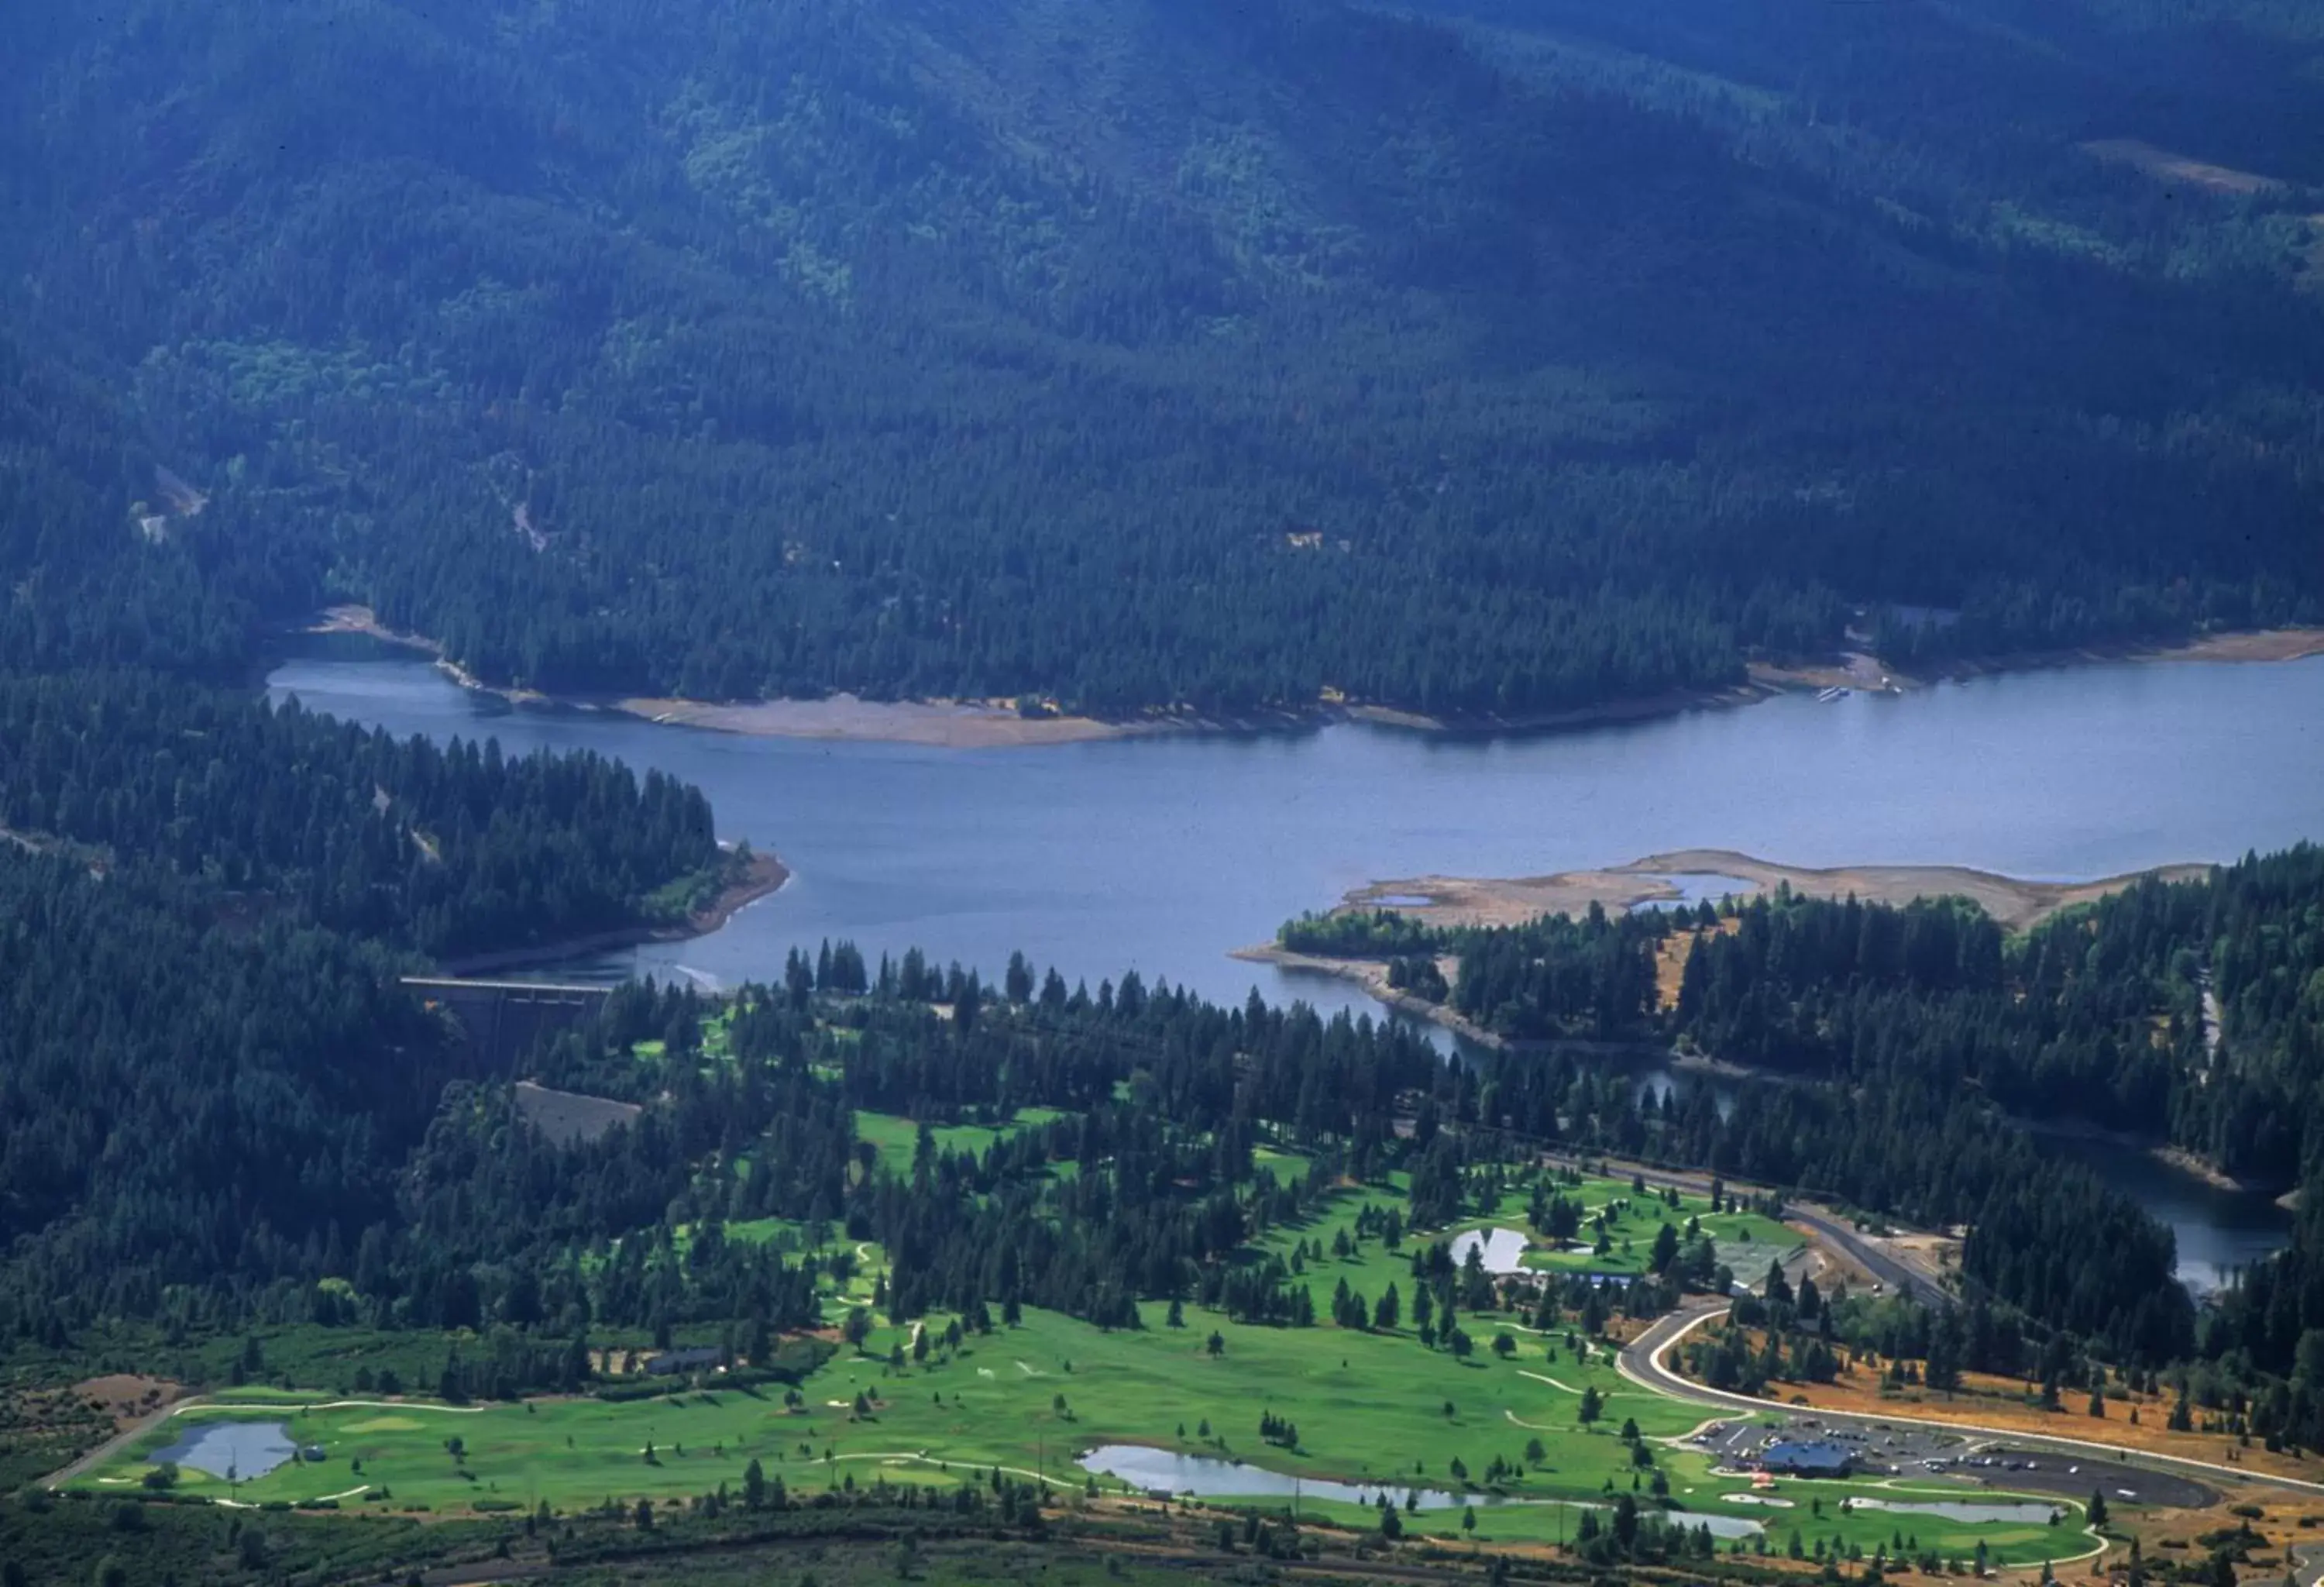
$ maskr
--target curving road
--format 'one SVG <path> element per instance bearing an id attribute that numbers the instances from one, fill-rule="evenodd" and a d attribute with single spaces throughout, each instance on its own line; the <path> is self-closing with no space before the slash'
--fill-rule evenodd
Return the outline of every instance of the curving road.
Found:
<path id="1" fill-rule="evenodd" d="M 1889 1288 L 1927 1304 L 1950 1304 L 1954 1298 L 1925 1276 L 1903 1264 L 1857 1233 L 1851 1227 L 1820 1212 L 1786 1202 L 1784 1211 L 1788 1221 L 1808 1226 L 1823 1241 L 1842 1252 Z"/>
<path id="2" fill-rule="evenodd" d="M 2116 1462 L 2126 1465 L 2209 1481 L 2276 1487 L 2309 1494 L 2324 1495 L 2324 1483 L 2177 1456 L 2163 1455 L 2102 1443 L 2029 1433 L 2018 1429 L 1919 1417 L 1886 1411 L 1876 1413 L 1845 1412 L 1817 1407 L 1813 1414 L 1820 1419 L 1868 1425 L 1902 1424 L 2005 1440 L 2011 1445 Z M 1781 1414 L 1791 1408 L 1766 1400 L 1713 1389 L 1677 1376 L 1664 1364 L 1664 1357 L 1689 1333 L 1727 1312 L 1728 1301 L 1700 1301 L 1659 1320 L 1621 1351 L 1617 1366 L 1622 1376 L 1646 1389 L 1692 1404 L 1751 1415 Z"/>
<path id="3" fill-rule="evenodd" d="M 1858 1233 L 1852 1226 L 1818 1209 L 1785 1200 L 1785 1221 L 1810 1227 L 1824 1243 L 1842 1253 L 1887 1287 L 1928 1304 L 1945 1304 L 1955 1298 L 1927 1277 L 1895 1259 Z M 1697 1194 L 1706 1193 L 1714 1176 L 1705 1172 L 1649 1168 L 1614 1158 L 1601 1159 L 1606 1173 L 1612 1176 L 1635 1176 L 1652 1188 L 1669 1187 Z M 1554 1166 L 1582 1168 L 1582 1161 L 1548 1153 L 1544 1159 Z M 1753 1276 L 1738 1275 L 1749 1283 Z"/>

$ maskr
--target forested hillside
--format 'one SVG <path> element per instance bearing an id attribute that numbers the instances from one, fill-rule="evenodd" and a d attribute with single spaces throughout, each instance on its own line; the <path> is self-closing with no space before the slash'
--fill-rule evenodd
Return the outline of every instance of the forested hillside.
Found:
<path id="1" fill-rule="evenodd" d="M 684 912 L 694 887 L 717 887 L 727 870 L 700 792 L 590 757 L 503 758 L 497 744 L 435 747 L 152 676 L 77 672 L 0 682 L 0 1257 L 28 1299 L 70 1290 L 89 1312 L 150 1312 L 170 1285 L 235 1292 L 290 1272 L 346 1268 L 355 1236 L 389 1213 L 397 1175 L 465 1060 L 446 1030 L 396 979 L 438 955 L 553 942 Z"/>
<path id="2" fill-rule="evenodd" d="M 624 766 L 586 754 L 503 758 L 497 742 L 438 746 L 314 716 L 290 701 L 279 708 L 151 676 L 76 676 L 0 682 L 0 732 L 11 752 L 0 764 L 0 825 L 38 841 L 59 838 L 120 863 L 158 862 L 189 881 L 215 886 L 226 906 L 247 911 L 294 910 L 316 923 L 445 957 L 563 941 L 650 919 L 650 896 L 679 885 L 665 913 L 683 914 L 687 884 L 715 890 L 733 862 L 718 849 L 706 798 L 655 770 L 641 780 Z"/>
<path id="3" fill-rule="evenodd" d="M 1740 1065 L 1810 1080 L 1926 1087 L 1936 1096 L 1978 1094 L 2026 1117 L 2075 1120 L 2181 1144 L 2233 1173 L 2282 1188 L 2324 1157 L 2324 1115 L 2315 1089 L 2324 1082 L 2324 850 L 2308 844 L 2215 870 L 2208 880 L 2171 883 L 2151 879 L 2013 937 L 1968 901 L 1928 899 L 1900 906 L 1765 893 L 1719 908 L 1547 918 L 1516 927 L 1433 929 L 1387 910 L 1304 918 L 1282 928 L 1286 947 L 1329 956 L 1387 959 L 1397 986 L 1520 1044 L 1578 1037 L 1668 1041 Z M 1674 988 L 1663 985 L 1657 964 L 1677 969 Z M 1443 955 L 1458 962 L 1449 979 L 1437 966 Z"/>
<path id="4" fill-rule="evenodd" d="M 2258 1430 L 2311 1446 L 2324 1433 L 2324 849 L 2307 845 L 2222 867 L 2200 882 L 2144 882 L 2013 938 L 1967 902 L 1930 900 L 1902 908 L 1776 894 L 1718 909 L 1551 918 L 1511 929 L 1434 931 L 1391 914 L 1343 914 L 1289 923 L 1283 940 L 1305 953 L 1388 959 L 1397 985 L 1522 1043 L 1579 1036 L 1669 1042 L 1783 1076 L 1791 1084 L 1748 1089 L 1724 1119 L 1702 1093 L 1655 1146 L 1679 1160 L 1827 1193 L 1932 1223 L 1969 1222 L 1962 1269 L 1995 1296 L 2080 1334 L 2145 1342 L 2164 1354 L 2196 1349 L 2231 1379 L 2252 1366 L 2272 1375 Z M 2302 1209 L 2290 1250 L 2246 1272 L 2198 1323 L 2169 1293 L 2170 1237 L 2083 1169 L 2038 1154 L 2013 1118 L 2096 1125 L 2184 1147 L 2267 1189 L 2299 1188 Z M 1657 959 L 1680 968 L 1673 997 L 1657 988 Z M 1439 955 L 1458 960 L 1449 981 L 1435 967 Z"/>
<path id="5" fill-rule="evenodd" d="M 290 17 L 245 0 L 191 8 L 147 3 L 49 14 L 22 33 L 0 115 L 16 217 L 0 245 L 0 353 L 34 397 L 0 408 L 10 573 L 65 597 L 0 631 L 18 654 L 77 623 L 122 660 L 245 655 L 258 627 L 328 595 L 364 600 L 489 678 L 550 688 L 694 694 L 1035 695 L 1085 710 L 1311 705 L 1328 692 L 1442 712 L 1513 712 L 1737 680 L 1747 655 L 1830 649 L 1860 606 L 1894 655 L 1933 658 L 2324 616 L 2314 534 L 2324 320 L 2307 281 L 2319 161 L 2301 17 L 2261 4 L 1789 7 L 1432 0 L 1416 17 L 1322 0 L 785 0 L 429 6 L 358 0 Z M 2104 152 L 2126 139 L 2281 180 L 2173 185 Z"/>

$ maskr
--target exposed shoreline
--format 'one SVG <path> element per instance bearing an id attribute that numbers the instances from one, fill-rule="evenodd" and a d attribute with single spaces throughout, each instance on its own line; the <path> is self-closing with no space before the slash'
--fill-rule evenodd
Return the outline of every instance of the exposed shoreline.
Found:
<path id="1" fill-rule="evenodd" d="M 1230 957 L 1241 962 L 1269 964 L 1279 969 L 1323 974 L 1356 983 L 1381 1003 L 1400 1012 L 1428 1020 L 1480 1046 L 1501 1051 L 1589 1053 L 1597 1055 L 1649 1057 L 1674 1069 L 1734 1079 L 1781 1078 L 1772 1074 L 1711 1056 L 1643 1042 L 1602 1040 L 1578 1037 L 1516 1041 L 1483 1028 L 1447 1006 L 1435 1004 L 1388 985 L 1387 961 L 1336 958 L 1304 954 L 1275 945 L 1257 945 L 1231 951 Z"/>
<path id="2" fill-rule="evenodd" d="M 444 975 L 458 977 L 484 975 L 558 964 L 582 956 L 652 943 L 692 940 L 719 931 L 744 908 L 779 890 L 791 877 L 788 867 L 776 856 L 753 853 L 741 872 L 703 908 L 689 914 L 685 920 L 656 924 L 644 923 L 557 941 L 471 955 L 442 963 L 438 968 Z"/>
<path id="3" fill-rule="evenodd" d="M 1864 865 L 1819 869 L 1784 865 L 1731 850 L 1692 849 L 1654 854 L 1617 866 L 1525 878 L 1476 878 L 1434 875 L 1379 881 L 1345 893 L 1333 911 L 1387 908 L 1439 927 L 1510 926 L 1547 915 L 1584 913 L 1593 903 L 1618 913 L 1646 905 L 1676 902 L 1685 896 L 1671 877 L 1722 879 L 1737 883 L 1734 892 L 1770 891 L 1783 886 L 1804 896 L 1898 904 L 1926 897 L 1967 896 L 2008 929 L 2024 930 L 2064 909 L 2096 900 L 2153 876 L 2168 881 L 2200 879 L 2213 868 L 2204 863 L 2174 864 L 2109 878 L 2068 882 L 2027 881 L 1964 867 L 1936 865 Z"/>
<path id="4" fill-rule="evenodd" d="M 2061 1139 L 2098 1142 L 2143 1153 L 2156 1162 L 2219 1191 L 2239 1195 L 2259 1195 L 2259 1187 L 2227 1173 L 2200 1155 L 2186 1148 L 2143 1135 L 2075 1120 L 2020 1119 L 2033 1132 Z M 2296 1190 L 2286 1195 L 2296 1197 Z M 2281 1204 L 2283 1197 L 2273 1198 Z"/>
<path id="5" fill-rule="evenodd" d="M 1496 1050 L 1511 1047 L 1508 1039 L 1466 1019 L 1455 1010 L 1393 988 L 1388 984 L 1388 964 L 1385 961 L 1329 957 L 1301 953 L 1275 945 L 1260 945 L 1231 950 L 1228 956 L 1240 962 L 1268 964 L 1279 969 L 1323 974 L 1354 983 L 1378 1001 L 1398 1011 L 1432 1021 L 1462 1038 Z"/>
<path id="6" fill-rule="evenodd" d="M 2324 628 L 2263 630 L 2209 635 L 2177 647 L 2135 646 L 2037 653 L 1950 665 L 1923 678 L 1891 672 L 1876 658 L 1854 652 L 1824 664 L 1782 666 L 1754 662 L 1745 682 L 1725 687 L 1674 690 L 1554 711 L 1511 715 L 1440 716 L 1373 705 L 1319 704 L 1314 707 L 1223 715 L 1156 710 L 1120 719 L 1019 714 L 1013 701 L 931 699 L 883 703 L 841 693 L 825 698 L 721 703 L 641 696 L 558 696 L 488 683 L 447 658 L 439 641 L 387 627 L 365 606 L 340 605 L 327 609 L 303 631 L 314 634 L 354 634 L 426 654 L 459 687 L 519 705 L 600 712 L 747 736 L 833 742 L 886 743 L 948 749 L 1030 748 L 1173 734 L 1309 731 L 1342 721 L 1447 736 L 1521 735 L 1667 717 L 1692 711 L 1750 705 L 1787 693 L 1839 687 L 1871 692 L 1910 693 L 1937 682 L 2022 671 L 2120 661 L 2268 662 L 2324 656 Z"/>
<path id="7" fill-rule="evenodd" d="M 1622 865 L 1532 878 L 1489 879 L 1433 876 L 1380 881 L 1350 890 L 1328 913 L 1387 909 L 1436 927 L 1515 926 L 1546 915 L 1583 913 L 1593 904 L 1612 912 L 1679 901 L 1684 895 L 1668 878 L 1712 876 L 1750 885 L 1737 891 L 1787 887 L 1807 896 L 1899 904 L 1927 897 L 1967 896 L 2009 929 L 2023 930 L 2062 909 L 2090 902 L 2153 876 L 2167 881 L 2194 880 L 2210 873 L 2209 864 L 2181 864 L 2081 882 L 2030 881 L 1962 867 L 1920 865 L 1867 866 L 1821 869 L 1785 866 L 1732 850 L 1693 849 L 1651 855 Z M 1442 1026 L 1462 1038 L 1495 1049 L 1604 1047 L 1580 1040 L 1515 1044 L 1451 1010 L 1389 986 L 1387 960 L 1305 954 L 1276 942 L 1236 949 L 1231 958 L 1350 981 L 1385 1006 Z M 1655 1048 L 1654 1056 L 1676 1067 L 1746 1078 L 1762 1072 L 1702 1055 Z M 2242 1188 L 2190 1153 L 2163 1158 L 2223 1187 Z"/>

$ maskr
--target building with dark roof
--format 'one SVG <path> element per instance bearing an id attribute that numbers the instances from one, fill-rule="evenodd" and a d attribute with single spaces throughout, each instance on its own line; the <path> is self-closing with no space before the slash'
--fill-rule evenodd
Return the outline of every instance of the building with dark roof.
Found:
<path id="1" fill-rule="evenodd" d="M 1803 1477 L 1823 1478 L 1844 1478 L 1852 1472 L 1855 1453 L 1843 1445 L 1829 1440 L 1802 1441 L 1783 1440 L 1769 1444 L 1758 1457 L 1758 1464 L 1763 1471 Z"/>
<path id="2" fill-rule="evenodd" d="M 646 1361 L 645 1370 L 649 1375 L 661 1376 L 692 1372 L 718 1366 L 723 1359 L 721 1351 L 715 1348 L 689 1348 L 665 1352 Z"/>

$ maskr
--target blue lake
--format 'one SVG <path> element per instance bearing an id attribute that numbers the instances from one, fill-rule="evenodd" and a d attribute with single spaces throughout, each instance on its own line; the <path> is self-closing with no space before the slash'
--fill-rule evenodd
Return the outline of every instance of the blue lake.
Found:
<path id="1" fill-rule="evenodd" d="M 586 711 L 516 709 L 461 689 L 420 659 L 318 646 L 273 672 L 271 694 L 405 734 L 498 737 L 506 748 L 589 749 L 695 781 L 712 798 L 723 832 L 780 854 L 795 880 L 708 938 L 622 952 L 563 973 L 685 974 L 714 986 L 776 976 L 790 946 L 848 937 L 874 956 L 911 947 L 998 972 L 1012 947 L 1091 984 L 1130 968 L 1236 1002 L 1248 992 L 1377 1014 L 1378 1008 L 1347 983 L 1231 960 L 1234 946 L 1268 940 L 1281 921 L 1379 879 L 1428 874 L 1519 876 L 1603 866 L 1683 847 L 1732 848 L 1792 864 L 1947 863 L 2044 880 L 2090 879 L 2173 862 L 2219 861 L 2324 835 L 2324 658 L 2282 664 L 2123 663 L 2015 674 L 1821 704 L 1809 696 L 1542 736 L 1469 740 L 1340 724 L 1303 732 L 1167 735 L 1031 749 L 981 750 L 748 738 Z M 2227 1223 L 2164 1165 L 2117 1148 L 2114 1173 L 2176 1229 L 2189 1275 L 2202 1279 L 2281 1241 L 2289 1219 L 2246 1197 Z M 1690 894 L 1726 890 L 1712 879 L 1691 879 Z"/>

